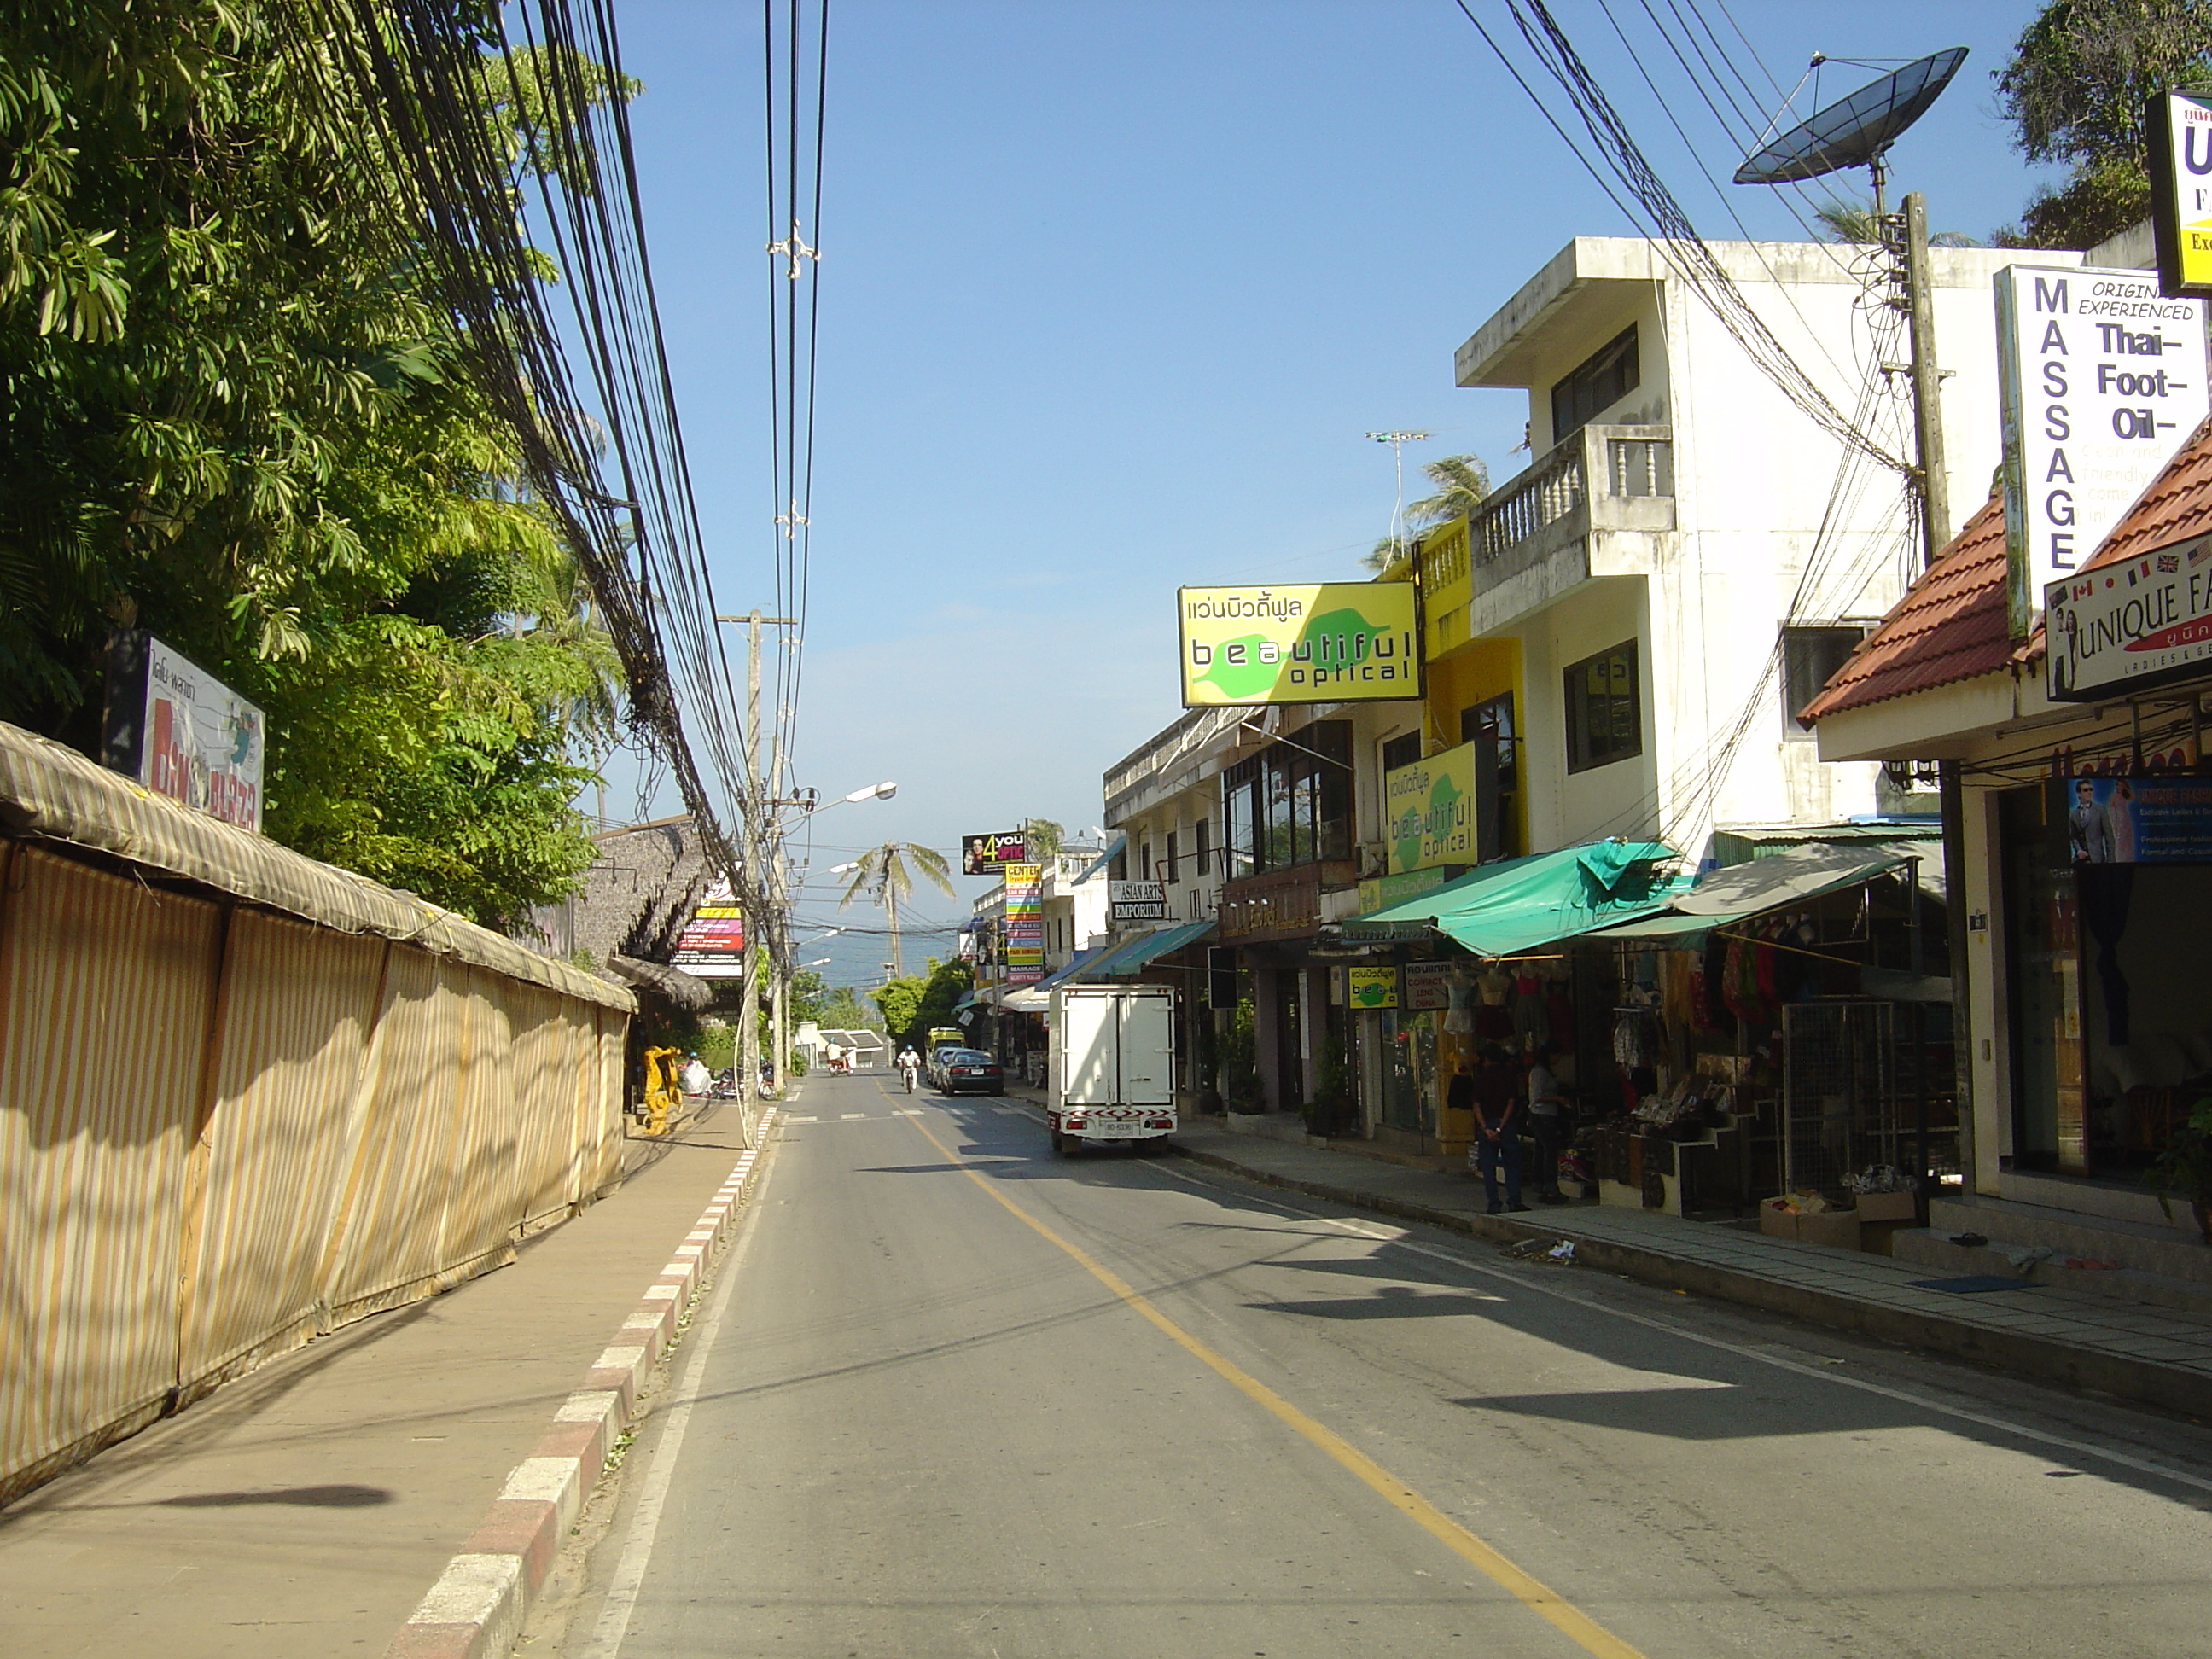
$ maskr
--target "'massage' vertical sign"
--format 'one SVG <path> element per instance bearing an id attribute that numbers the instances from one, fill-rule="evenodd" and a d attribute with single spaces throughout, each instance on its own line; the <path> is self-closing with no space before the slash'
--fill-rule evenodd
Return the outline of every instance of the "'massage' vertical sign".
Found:
<path id="1" fill-rule="evenodd" d="M 2014 265 L 1996 273 L 2009 618 L 2013 638 L 2028 636 L 2045 584 L 2068 577 L 2089 558 L 2140 493 L 2212 409 L 2208 398 L 2204 301 L 2162 295 L 2156 276 L 2145 271 Z"/>

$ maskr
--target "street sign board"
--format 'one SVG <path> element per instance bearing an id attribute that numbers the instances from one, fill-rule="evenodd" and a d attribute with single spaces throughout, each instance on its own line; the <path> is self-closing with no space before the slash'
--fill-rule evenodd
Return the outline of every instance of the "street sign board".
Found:
<path id="1" fill-rule="evenodd" d="M 1186 708 L 1408 700 L 1421 697 L 1424 690 L 1419 587 L 1408 581 L 1180 588 L 1177 594 L 1182 700 Z"/>
<path id="2" fill-rule="evenodd" d="M 1026 861 L 1028 854 L 1025 832 L 1019 830 L 963 836 L 962 839 L 962 873 L 965 875 L 994 875 L 1003 873 L 1006 865 Z"/>
<path id="3" fill-rule="evenodd" d="M 2149 99 L 2145 130 L 2149 137 L 2154 225 L 2162 292 L 2168 295 L 2212 295 L 2212 97 L 2169 91 Z"/>
<path id="4" fill-rule="evenodd" d="M 1474 864 L 1478 857 L 1476 837 L 1476 743 L 1470 742 L 1388 772 L 1384 779 L 1384 817 L 1389 872 L 1394 875 L 1431 866 Z"/>
<path id="5" fill-rule="evenodd" d="M 2203 536 L 2118 564 L 2101 566 L 2051 584 L 2046 588 L 2047 693 L 2055 701 L 2094 701 L 2201 675 L 2212 661 L 2212 536 Z"/>
<path id="6" fill-rule="evenodd" d="M 712 884 L 680 934 L 671 957 L 671 965 L 701 979 L 742 979 L 744 970 L 744 935 L 743 913 L 730 883 L 716 882 Z"/>
<path id="7" fill-rule="evenodd" d="M 1395 966 L 1370 967 L 1354 966 L 1347 971 L 1347 1000 L 1352 1008 L 1367 1010 L 1395 1009 L 1399 1006 L 1398 970 Z"/>
<path id="8" fill-rule="evenodd" d="M 1006 981 L 1015 985 L 1032 984 L 1043 976 L 1043 928 L 1041 896 L 1042 866 L 1035 862 L 1011 862 L 1005 866 L 1004 878 L 1006 888 L 1004 913 Z"/>
<path id="9" fill-rule="evenodd" d="M 129 630 L 113 635 L 109 641 L 102 758 L 106 766 L 136 778 L 145 788 L 250 830 L 260 830 L 264 734 L 264 712 L 161 641 L 144 631 Z"/>
<path id="10" fill-rule="evenodd" d="M 2089 558 L 2144 488 L 2212 410 L 2208 396 L 2204 301 L 2161 295 L 2158 283 L 2143 271 L 2014 264 L 1996 276 L 2011 637 L 2027 638 L 2047 585 L 2071 574 Z"/>

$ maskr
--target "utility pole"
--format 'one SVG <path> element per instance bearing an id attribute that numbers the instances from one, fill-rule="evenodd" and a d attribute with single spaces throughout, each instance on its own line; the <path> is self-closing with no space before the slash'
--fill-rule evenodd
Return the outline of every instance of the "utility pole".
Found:
<path id="1" fill-rule="evenodd" d="M 748 633 L 745 751 L 748 775 L 740 857 L 746 918 L 738 1053 L 741 1090 L 748 1095 L 759 1093 L 759 953 L 763 935 L 772 937 L 776 927 L 769 911 L 781 900 L 769 898 L 763 878 L 762 854 L 773 823 L 772 791 L 761 772 L 760 726 L 761 630 L 764 625 L 793 625 L 794 618 L 767 616 L 757 609 L 741 615 L 716 615 L 717 623 L 745 623 Z M 776 1086 L 781 1087 L 781 1067 L 775 1066 Z M 780 866 L 780 845 L 770 854 Z"/>
<path id="2" fill-rule="evenodd" d="M 1923 519 L 1923 568 L 1933 562 L 1952 534 L 1952 523 L 1940 396 L 1942 374 L 1936 360 L 1932 284 L 1924 196 L 1914 191 L 1903 198 L 1905 270 L 1917 448 L 1917 459 Z"/>

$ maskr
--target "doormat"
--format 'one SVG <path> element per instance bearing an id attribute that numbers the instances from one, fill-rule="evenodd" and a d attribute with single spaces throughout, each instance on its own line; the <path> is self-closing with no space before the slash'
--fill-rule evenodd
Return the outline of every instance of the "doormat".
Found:
<path id="1" fill-rule="evenodd" d="M 2040 1288 L 2036 1280 L 1995 1275 L 1969 1275 L 1960 1277 L 1908 1281 L 1910 1287 L 1929 1289 L 1949 1293 L 1967 1294 Z"/>

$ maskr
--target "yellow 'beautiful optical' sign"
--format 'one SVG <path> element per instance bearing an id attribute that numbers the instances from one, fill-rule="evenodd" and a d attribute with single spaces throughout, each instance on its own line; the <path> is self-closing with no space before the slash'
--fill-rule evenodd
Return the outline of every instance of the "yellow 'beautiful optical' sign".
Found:
<path id="1" fill-rule="evenodd" d="M 1415 699 L 1423 694 L 1418 586 L 1409 582 L 1364 582 L 1260 586 L 1186 587 L 1177 590 L 1183 702 L 1185 707 L 1244 706 Z"/>

